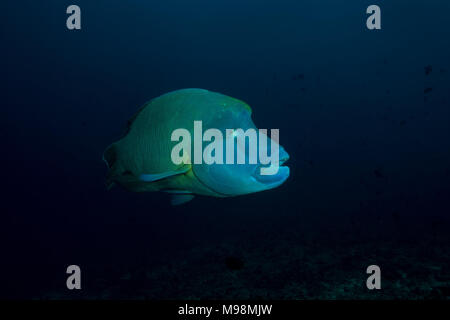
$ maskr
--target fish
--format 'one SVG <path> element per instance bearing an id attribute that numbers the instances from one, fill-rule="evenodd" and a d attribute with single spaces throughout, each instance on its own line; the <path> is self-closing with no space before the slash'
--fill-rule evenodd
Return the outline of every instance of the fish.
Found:
<path id="1" fill-rule="evenodd" d="M 108 146 L 102 155 L 107 167 L 106 185 L 108 189 L 118 185 L 131 192 L 164 192 L 171 195 L 171 205 L 179 205 L 191 201 L 196 195 L 209 196 L 221 198 L 238 196 L 273 189 L 284 183 L 290 175 L 290 168 L 284 164 L 290 156 L 278 142 L 266 136 L 268 142 L 266 148 L 278 147 L 277 171 L 273 174 L 263 175 L 263 169 L 268 167 L 267 163 L 249 161 L 249 147 L 242 149 L 245 154 L 245 163 L 206 163 L 206 159 L 200 163 L 191 159 L 192 152 L 183 153 L 183 163 L 177 163 L 173 161 L 172 153 L 177 142 L 173 138 L 173 131 L 182 128 L 195 137 L 195 122 L 201 121 L 203 129 L 216 128 L 223 133 L 230 129 L 240 128 L 244 130 L 251 129 L 258 130 L 251 118 L 252 110 L 247 103 L 223 94 L 202 89 L 193 88 L 173 91 L 151 100 L 138 110 L 128 121 L 124 135 L 117 141 Z M 237 139 L 234 135 L 223 135 L 225 141 Z"/>

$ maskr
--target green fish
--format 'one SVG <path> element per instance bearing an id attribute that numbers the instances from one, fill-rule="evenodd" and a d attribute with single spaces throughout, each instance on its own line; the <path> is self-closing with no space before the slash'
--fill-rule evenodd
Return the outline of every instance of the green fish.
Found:
<path id="1" fill-rule="evenodd" d="M 242 130 L 253 129 L 257 130 L 251 118 L 251 108 L 245 103 L 232 97 L 202 89 L 182 89 L 165 94 L 152 100 L 143 106 L 128 122 L 125 134 L 120 140 L 111 144 L 104 152 L 103 159 L 108 167 L 106 182 L 108 189 L 117 184 L 132 192 L 166 192 L 172 194 L 172 204 L 176 205 L 191 201 L 195 195 L 219 197 L 228 197 L 247 194 L 275 188 L 285 182 L 289 175 L 289 167 L 282 165 L 290 157 L 283 148 L 270 138 L 267 147 L 277 144 L 279 150 L 276 173 L 269 175 L 261 175 L 262 170 L 267 164 L 249 162 L 249 148 L 245 149 L 245 164 L 216 163 L 208 164 L 204 161 L 200 163 L 195 159 L 191 159 L 192 152 L 183 152 L 184 161 L 178 164 L 172 161 L 172 151 L 177 142 L 172 139 L 173 132 L 177 129 L 184 128 L 195 138 L 194 121 L 201 121 L 203 130 L 214 128 L 226 133 L 226 129 L 242 128 Z M 237 139 L 236 134 L 225 136 L 224 140 Z"/>

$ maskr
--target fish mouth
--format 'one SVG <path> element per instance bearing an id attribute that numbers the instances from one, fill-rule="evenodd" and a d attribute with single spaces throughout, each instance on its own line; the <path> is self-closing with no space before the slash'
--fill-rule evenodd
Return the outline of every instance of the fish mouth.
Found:
<path id="1" fill-rule="evenodd" d="M 286 153 L 288 152 L 284 152 L 282 155 L 282 156 L 279 161 L 279 164 L 282 165 L 289 160 L 290 156 L 289 158 L 289 154 Z"/>
<path id="2" fill-rule="evenodd" d="M 261 169 L 269 167 L 266 165 L 258 165 L 255 170 L 253 177 L 259 182 L 267 186 L 268 189 L 277 187 L 286 181 L 290 174 L 290 168 L 283 164 L 289 160 L 289 156 L 283 149 L 284 153 L 280 153 L 280 158 L 278 162 L 278 171 L 273 174 L 267 174 L 265 175 L 261 174 Z M 271 166 L 277 165 L 277 163 L 271 163 Z"/>

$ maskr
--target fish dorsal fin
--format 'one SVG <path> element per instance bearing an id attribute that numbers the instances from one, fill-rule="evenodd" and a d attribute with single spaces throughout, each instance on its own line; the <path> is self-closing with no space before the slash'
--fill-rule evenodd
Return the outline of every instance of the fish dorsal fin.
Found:
<path id="1" fill-rule="evenodd" d="M 194 195 L 190 194 L 173 194 L 171 197 L 171 205 L 175 206 L 180 205 L 186 203 L 190 201 L 194 198 Z"/>
<path id="2" fill-rule="evenodd" d="M 170 177 L 186 173 L 187 172 L 191 169 L 191 165 L 185 165 L 174 171 L 170 171 L 161 173 L 153 174 L 142 174 L 139 176 L 139 180 L 145 182 L 152 182 L 164 179 Z"/>

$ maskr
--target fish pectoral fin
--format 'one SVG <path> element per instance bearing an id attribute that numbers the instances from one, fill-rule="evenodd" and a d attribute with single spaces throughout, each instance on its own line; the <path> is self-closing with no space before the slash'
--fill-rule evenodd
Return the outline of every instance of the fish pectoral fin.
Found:
<path id="1" fill-rule="evenodd" d="M 185 173 L 191 169 L 191 165 L 185 165 L 175 171 L 170 171 L 162 173 L 154 174 L 142 174 L 139 176 L 139 180 L 145 182 L 152 182 L 160 180 L 177 175 Z"/>
<path id="2" fill-rule="evenodd" d="M 180 205 L 186 203 L 190 201 L 194 198 L 194 195 L 190 194 L 173 194 L 171 197 L 171 205 L 175 206 Z"/>

